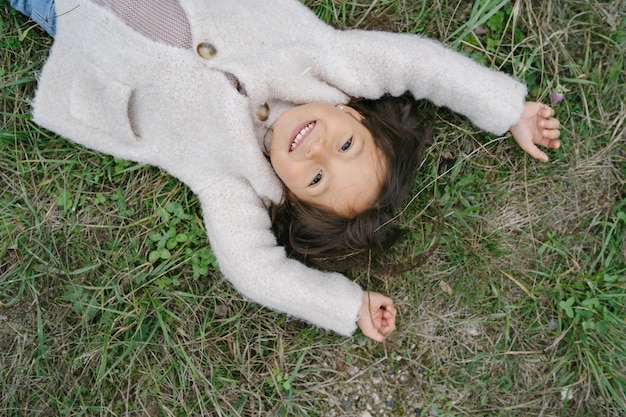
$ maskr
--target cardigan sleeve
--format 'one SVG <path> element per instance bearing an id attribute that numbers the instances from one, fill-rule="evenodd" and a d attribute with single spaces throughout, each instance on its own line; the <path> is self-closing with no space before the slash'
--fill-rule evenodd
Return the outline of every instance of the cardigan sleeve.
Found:
<path id="1" fill-rule="evenodd" d="M 244 178 L 229 176 L 214 183 L 208 188 L 198 192 L 208 236 L 222 273 L 242 295 L 267 307 L 296 317 L 318 326 L 347 336 L 354 332 L 363 294 L 359 286 L 341 274 L 321 271 L 307 267 L 292 259 L 287 258 L 283 247 L 278 246 L 272 232 L 269 216 L 259 197 Z"/>
<path id="2" fill-rule="evenodd" d="M 397 95 L 410 91 L 416 99 L 428 99 L 438 106 L 444 106 L 467 117 L 477 126 L 491 133 L 502 134 L 518 121 L 522 113 L 524 101 L 527 91 L 524 85 L 504 73 L 487 68 L 433 40 L 416 35 L 360 30 L 331 30 L 326 33 L 328 38 L 324 40 L 326 52 L 320 59 L 319 75 L 349 95 L 355 97 L 377 98 L 386 93 Z"/>

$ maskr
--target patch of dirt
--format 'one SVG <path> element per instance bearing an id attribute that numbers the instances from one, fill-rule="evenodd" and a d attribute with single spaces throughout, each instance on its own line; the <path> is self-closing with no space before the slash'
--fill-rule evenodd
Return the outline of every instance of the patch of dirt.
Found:
<path id="1" fill-rule="evenodd" d="M 36 312 L 35 308 L 24 303 L 19 303 L 15 305 L 7 308 L 0 307 L 0 352 L 4 353 L 0 357 L 4 363 L 5 355 L 10 352 L 15 352 L 15 345 L 22 345 L 27 344 L 34 339 L 36 332 Z"/>

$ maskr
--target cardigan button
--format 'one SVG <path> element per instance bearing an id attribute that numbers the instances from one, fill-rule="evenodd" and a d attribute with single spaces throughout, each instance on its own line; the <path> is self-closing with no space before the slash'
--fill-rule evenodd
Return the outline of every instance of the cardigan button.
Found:
<path id="1" fill-rule="evenodd" d="M 269 118 L 270 110 L 270 109 L 267 103 L 264 103 L 258 107 L 256 112 L 257 118 L 261 121 L 265 121 Z"/>
<path id="2" fill-rule="evenodd" d="M 204 43 L 199 43 L 197 46 L 197 51 L 198 55 L 204 59 L 210 59 L 214 57 L 217 53 L 216 49 L 213 45 L 209 43 L 203 42 Z"/>

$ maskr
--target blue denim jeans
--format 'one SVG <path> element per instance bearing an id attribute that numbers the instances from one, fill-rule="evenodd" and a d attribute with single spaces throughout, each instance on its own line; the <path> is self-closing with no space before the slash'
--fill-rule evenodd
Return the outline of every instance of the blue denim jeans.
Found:
<path id="1" fill-rule="evenodd" d="M 49 34 L 54 37 L 55 33 L 56 18 L 55 9 L 55 4 L 54 0 L 9 0 L 10 6 L 19 11 L 33 20 Z"/>

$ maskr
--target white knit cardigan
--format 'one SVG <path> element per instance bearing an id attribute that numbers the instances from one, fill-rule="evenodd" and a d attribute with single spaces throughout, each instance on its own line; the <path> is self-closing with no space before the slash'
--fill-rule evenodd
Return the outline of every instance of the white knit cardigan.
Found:
<path id="1" fill-rule="evenodd" d="M 362 288 L 340 274 L 317 271 L 287 258 L 272 233 L 265 203 L 282 199 L 282 187 L 263 154 L 263 140 L 270 125 L 289 106 L 310 102 L 345 103 L 351 97 L 377 98 L 386 93 L 397 95 L 409 91 L 418 99 L 425 98 L 465 115 L 479 127 L 496 134 L 503 133 L 521 117 L 526 87 L 508 76 L 486 68 L 436 42 L 412 35 L 356 30 L 336 30 L 318 20 L 312 12 L 296 0 L 257 1 L 253 0 L 225 1 L 179 0 L 190 23 L 193 45 L 189 50 L 154 41 L 129 28 L 113 13 L 89 0 L 57 0 L 57 36 L 40 77 L 32 113 L 37 123 L 81 145 L 114 156 L 160 167 L 187 184 L 200 200 L 208 237 L 223 274 L 243 295 L 263 305 L 347 336 L 353 332 L 362 297 Z M 245 87 L 246 96 L 233 86 L 232 75 Z"/>

